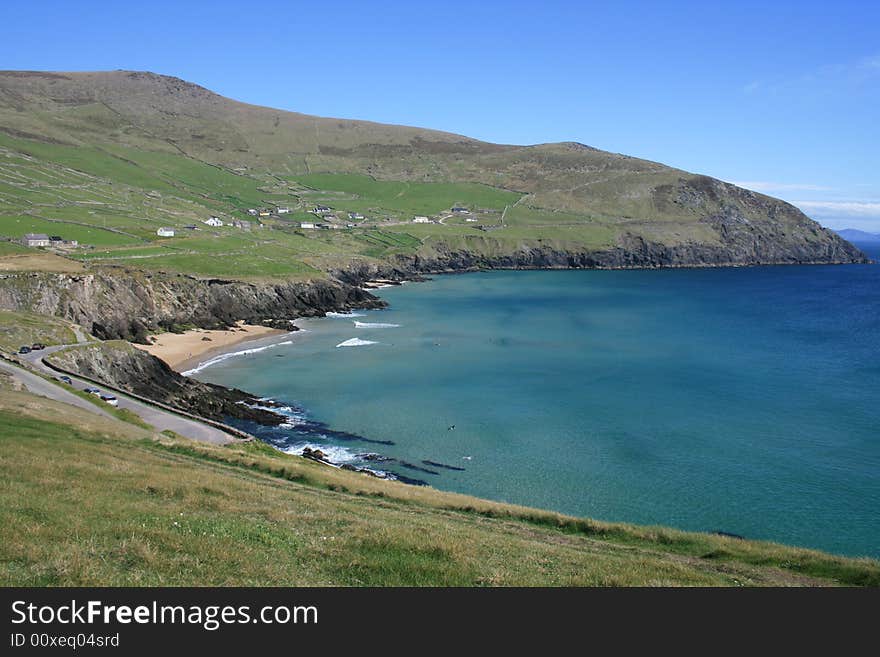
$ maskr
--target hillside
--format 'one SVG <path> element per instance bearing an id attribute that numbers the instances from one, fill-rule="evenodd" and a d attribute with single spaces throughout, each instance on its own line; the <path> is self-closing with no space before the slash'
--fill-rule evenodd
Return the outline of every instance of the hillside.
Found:
<path id="1" fill-rule="evenodd" d="M 258 444 L 217 447 L 163 435 L 19 391 L 5 389 L 0 376 L 0 584 L 5 586 L 136 585 L 449 585 L 480 586 L 503 585 L 874 585 L 880 584 L 880 566 L 876 561 L 836 557 L 812 551 L 713 535 L 596 522 L 380 480 L 278 453 Z"/>
<path id="2" fill-rule="evenodd" d="M 84 245 L 65 254 L 93 268 L 113 266 L 237 279 L 304 279 L 357 269 L 427 271 L 484 267 L 608 267 L 851 262 L 865 259 L 859 251 L 787 203 L 707 177 L 573 143 L 520 146 L 491 144 L 456 135 L 416 128 L 316 117 L 240 103 L 176 78 L 141 72 L 60 73 L 0 71 L 0 233 L 16 239 L 26 232 L 56 234 Z M 258 220 L 266 229 L 211 228 L 200 223 L 209 216 L 254 221 L 247 209 L 273 210 Z M 332 207 L 331 230 L 308 230 L 299 225 L 317 219 L 309 211 L 317 205 Z M 175 228 L 174 238 L 159 238 L 158 227 Z M 414 215 L 429 216 L 434 223 L 413 224 Z M 454 206 L 465 206 L 469 214 L 450 213 Z"/>

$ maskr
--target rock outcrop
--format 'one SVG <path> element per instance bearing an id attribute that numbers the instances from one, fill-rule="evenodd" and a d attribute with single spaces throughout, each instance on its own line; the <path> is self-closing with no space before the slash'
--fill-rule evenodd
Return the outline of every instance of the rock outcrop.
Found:
<path id="1" fill-rule="evenodd" d="M 65 349 L 46 356 L 45 360 L 55 366 L 100 382 L 115 388 L 126 391 L 181 409 L 199 416 L 221 421 L 231 418 L 256 422 L 269 425 L 276 425 L 285 421 L 284 417 L 266 409 L 270 405 L 241 390 L 205 383 L 183 376 L 172 370 L 161 360 L 122 341 L 111 341 Z"/>
<path id="2" fill-rule="evenodd" d="M 328 311 L 342 311 L 358 308 L 381 308 L 384 302 L 356 286 L 326 279 L 299 282 L 259 283 L 212 279 L 208 280 L 181 275 L 154 274 L 122 269 L 102 270 L 80 275 L 41 273 L 6 274 L 0 277 L 0 308 L 29 311 L 62 317 L 88 328 L 94 336 L 104 339 L 124 339 L 144 343 L 149 332 L 195 327 L 208 329 L 227 328 L 239 320 L 276 327 L 296 317 L 321 316 Z"/>

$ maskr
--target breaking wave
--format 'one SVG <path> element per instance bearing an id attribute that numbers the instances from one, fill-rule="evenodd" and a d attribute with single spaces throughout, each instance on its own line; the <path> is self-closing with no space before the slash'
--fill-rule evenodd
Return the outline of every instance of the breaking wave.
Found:
<path id="1" fill-rule="evenodd" d="M 336 347 L 350 347 L 363 346 L 375 344 L 379 344 L 376 341 L 364 340 L 357 338 L 351 338 L 353 339 L 346 340 L 336 345 Z"/>
<path id="2" fill-rule="evenodd" d="M 354 324 L 356 328 L 396 328 L 400 326 L 399 324 L 387 323 L 369 323 L 365 322 L 355 321 Z"/>
<path id="3" fill-rule="evenodd" d="M 232 352 L 222 353 L 208 360 L 198 364 L 195 368 L 182 372 L 182 376 L 190 376 L 219 363 L 232 358 L 257 353 L 279 346 L 293 344 L 292 340 L 283 341 L 264 346 Z"/>

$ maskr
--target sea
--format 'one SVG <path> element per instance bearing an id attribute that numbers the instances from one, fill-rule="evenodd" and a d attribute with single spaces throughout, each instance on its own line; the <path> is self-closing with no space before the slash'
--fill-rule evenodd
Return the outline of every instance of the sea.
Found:
<path id="1" fill-rule="evenodd" d="M 288 421 L 278 428 L 241 425 L 281 450 L 300 454 L 305 447 L 322 450 L 333 463 L 364 467 L 407 482 L 591 518 L 726 533 L 852 555 L 880 557 L 880 265 L 846 265 L 604 271 L 495 271 L 444 276 L 376 291 L 390 307 L 301 321 L 302 330 L 215 360 L 189 374 L 202 380 L 242 388 L 281 405 Z M 880 262 L 880 246 L 861 245 Z"/>

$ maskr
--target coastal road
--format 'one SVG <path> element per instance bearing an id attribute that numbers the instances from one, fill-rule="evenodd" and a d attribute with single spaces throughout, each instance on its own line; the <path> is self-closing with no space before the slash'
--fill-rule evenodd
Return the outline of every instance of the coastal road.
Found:
<path id="1" fill-rule="evenodd" d="M 159 431 L 168 430 L 197 441 L 215 444 L 226 444 L 239 441 L 235 437 L 215 427 L 155 407 L 115 391 L 104 391 L 118 398 L 118 408 L 129 410 Z M 107 416 L 111 416 L 107 411 L 80 398 L 64 388 L 25 370 L 0 361 L 5 369 L 11 369 L 25 384 L 31 392 L 77 406 Z M 53 352 L 73 345 L 58 345 L 17 357 L 30 363 L 36 369 L 56 378 L 60 375 L 42 362 L 43 357 Z M 74 388 L 79 389 L 102 387 L 70 375 Z"/>
<path id="2" fill-rule="evenodd" d="M 111 419 L 112 415 L 105 410 L 79 397 L 66 389 L 31 372 L 0 359 L 0 369 L 10 373 L 27 388 L 29 392 L 75 406 Z"/>

